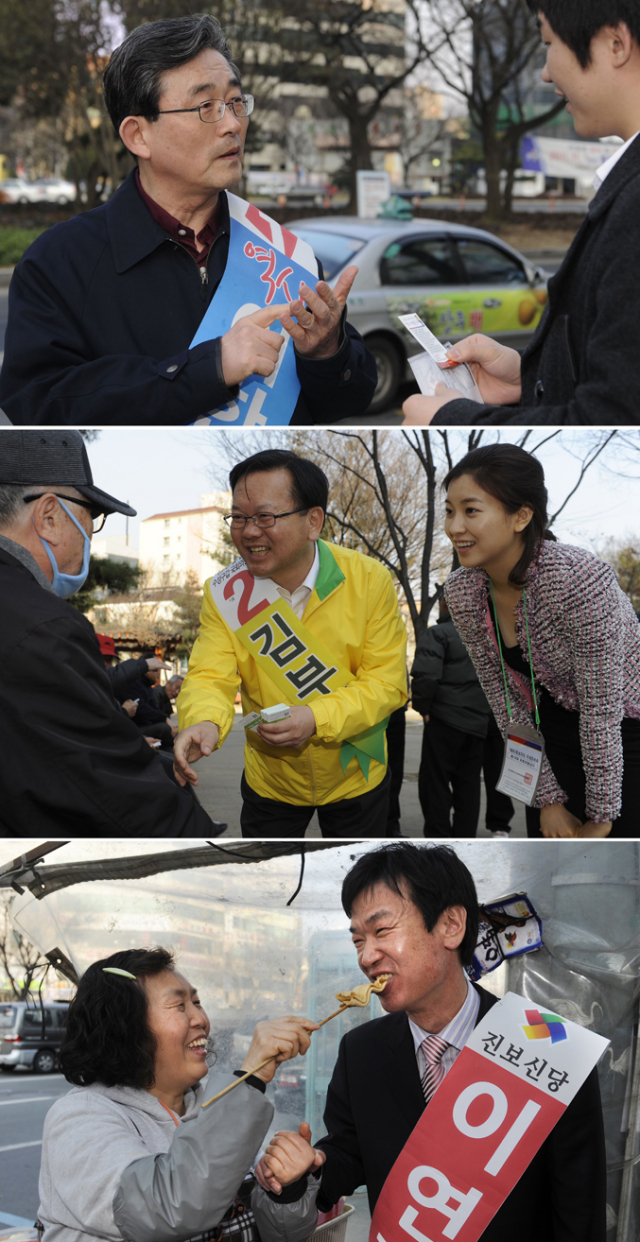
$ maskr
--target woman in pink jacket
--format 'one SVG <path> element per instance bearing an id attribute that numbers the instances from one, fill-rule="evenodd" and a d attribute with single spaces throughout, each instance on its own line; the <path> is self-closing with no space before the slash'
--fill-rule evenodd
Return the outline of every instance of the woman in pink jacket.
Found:
<path id="1" fill-rule="evenodd" d="M 554 837 L 634 837 L 640 835 L 640 627 L 630 600 L 623 593 L 610 566 L 583 549 L 557 542 L 547 526 L 547 495 L 541 463 L 525 450 L 510 444 L 496 444 L 471 451 L 446 475 L 446 529 L 463 567 L 451 574 L 444 591 L 454 623 L 467 647 L 503 736 L 510 725 L 536 728 L 544 737 L 545 751 L 533 806 L 526 808 L 528 835 Z"/>

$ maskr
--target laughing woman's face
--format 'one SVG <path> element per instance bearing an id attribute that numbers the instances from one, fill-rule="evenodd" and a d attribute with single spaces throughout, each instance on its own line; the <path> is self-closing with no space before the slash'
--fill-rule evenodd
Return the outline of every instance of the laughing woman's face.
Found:
<path id="1" fill-rule="evenodd" d="M 145 980 L 144 986 L 148 1004 L 147 1023 L 156 1040 L 157 1047 L 154 1066 L 155 1082 L 152 1092 L 162 1099 L 179 1095 L 195 1085 L 207 1072 L 206 1052 L 210 1026 L 209 1020 L 200 1003 L 197 992 L 179 972 L 167 970 Z"/>
<path id="2" fill-rule="evenodd" d="M 483 568 L 492 576 L 510 572 L 519 559 L 522 551 L 521 533 L 531 520 L 532 510 L 525 505 L 515 514 L 508 514 L 500 501 L 481 488 L 470 475 L 465 474 L 450 483 L 445 503 L 445 532 L 456 549 L 461 565 L 466 568 Z"/>

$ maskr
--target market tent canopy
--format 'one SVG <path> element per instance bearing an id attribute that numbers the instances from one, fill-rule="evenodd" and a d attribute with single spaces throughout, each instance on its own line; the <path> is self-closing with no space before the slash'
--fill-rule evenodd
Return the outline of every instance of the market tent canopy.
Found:
<path id="1" fill-rule="evenodd" d="M 339 897 L 343 878 L 358 855 L 377 847 L 377 842 L 255 842 L 221 845 L 149 841 L 72 841 L 52 853 L 40 864 L 27 857 L 12 904 L 13 926 L 47 954 L 60 951 L 80 975 L 90 963 L 123 948 L 160 943 L 177 951 L 179 966 L 201 992 L 214 1026 L 218 1070 L 241 1065 L 256 1020 L 292 1011 L 320 1019 L 335 1010 L 335 993 L 356 986 L 361 979 Z M 526 890 L 543 922 L 544 949 L 517 959 L 486 978 L 486 986 L 508 987 L 536 1004 L 598 1031 L 612 1041 L 600 1066 L 608 1144 L 610 1209 L 620 1222 L 619 1242 L 628 1242 L 640 1233 L 640 1137 L 639 1132 L 640 1056 L 634 1055 L 640 981 L 639 842 L 488 842 L 454 841 L 455 851 L 472 870 L 481 902 Z M 349 1010 L 316 1033 L 299 1078 L 298 1101 L 316 1134 L 322 1131 L 323 1102 L 341 1036 L 351 1025 L 381 1014 L 378 998 L 365 1010 Z M 14 858 L 16 842 L 2 842 L 0 871 Z M 303 846 L 306 860 L 302 887 L 290 905 L 299 884 Z M 38 841 L 23 841 L 25 855 L 41 846 Z"/>

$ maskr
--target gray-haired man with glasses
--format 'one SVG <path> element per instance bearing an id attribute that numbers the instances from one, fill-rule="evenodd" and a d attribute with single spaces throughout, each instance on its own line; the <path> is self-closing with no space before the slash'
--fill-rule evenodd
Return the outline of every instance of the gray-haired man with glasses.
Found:
<path id="1" fill-rule="evenodd" d="M 13 276 L 0 393 L 0 404 L 12 422 L 22 424 L 189 424 L 237 400 L 239 387 L 249 376 L 274 377 L 287 332 L 295 349 L 295 371 L 300 388 L 290 422 L 304 424 L 333 421 L 365 411 L 376 387 L 376 364 L 357 332 L 346 321 L 346 302 L 357 268 L 347 268 L 332 289 L 324 280 L 279 288 L 277 297 L 244 317 L 240 313 L 225 332 L 190 347 L 226 271 L 232 225 L 226 191 L 241 180 L 243 151 L 254 98 L 244 93 L 223 32 L 215 18 L 205 14 L 147 23 L 132 31 L 112 55 L 104 76 L 105 101 L 115 129 L 137 165 L 108 203 L 47 230 L 27 251 Z"/>
<path id="2" fill-rule="evenodd" d="M 93 626 L 67 599 L 82 587 L 88 575 L 91 536 L 113 512 L 135 516 L 136 510 L 95 486 L 83 438 L 76 430 L 5 430 L 0 437 L 0 648 L 0 719 L 3 725 L 0 771 L 0 836 L 22 837 L 46 830 L 67 836 L 208 836 L 218 828 L 200 806 L 173 781 L 171 767 L 152 750 L 138 728 L 117 708 Z"/>

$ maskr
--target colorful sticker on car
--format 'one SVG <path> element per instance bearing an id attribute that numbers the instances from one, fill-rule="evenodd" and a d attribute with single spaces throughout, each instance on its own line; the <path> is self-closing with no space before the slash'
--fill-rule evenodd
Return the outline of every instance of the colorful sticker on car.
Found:
<path id="1" fill-rule="evenodd" d="M 421 317 L 435 335 L 442 339 L 457 339 L 476 332 L 497 335 L 508 333 L 529 334 L 536 328 L 548 299 L 547 291 L 544 285 L 533 287 L 465 289 L 435 296 L 423 295 L 394 295 L 387 297 L 387 305 L 395 326 L 405 339 L 409 352 L 415 352 L 414 345 L 409 333 L 398 323 L 397 315 L 415 312 Z"/>

